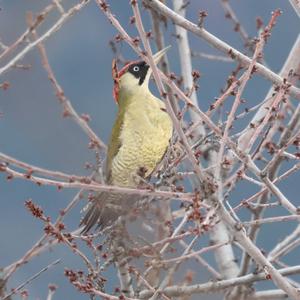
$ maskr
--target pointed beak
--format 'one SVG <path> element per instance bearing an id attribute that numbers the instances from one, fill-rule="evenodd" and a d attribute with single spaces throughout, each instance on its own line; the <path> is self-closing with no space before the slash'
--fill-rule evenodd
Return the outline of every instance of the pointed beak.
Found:
<path id="1" fill-rule="evenodd" d="M 155 64 L 159 64 L 158 63 L 165 54 L 171 47 L 170 45 L 166 47 L 155 54 L 153 56 Z"/>

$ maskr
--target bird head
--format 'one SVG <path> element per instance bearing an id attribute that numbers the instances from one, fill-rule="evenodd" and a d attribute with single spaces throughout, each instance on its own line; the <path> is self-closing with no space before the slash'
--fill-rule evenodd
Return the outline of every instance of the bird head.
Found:
<path id="1" fill-rule="evenodd" d="M 149 81 L 152 71 L 148 64 L 144 61 L 140 60 L 138 61 L 134 61 L 130 62 L 124 66 L 120 71 L 117 68 L 116 60 L 113 60 L 112 65 L 112 75 L 114 82 L 113 94 L 114 98 L 117 103 L 119 102 L 120 93 L 130 94 L 131 93 L 137 93 L 140 89 L 140 91 L 147 90 L 148 92 L 148 85 Z M 170 46 L 163 49 L 156 53 L 153 57 L 155 64 L 157 64 L 163 56 L 166 53 Z"/>

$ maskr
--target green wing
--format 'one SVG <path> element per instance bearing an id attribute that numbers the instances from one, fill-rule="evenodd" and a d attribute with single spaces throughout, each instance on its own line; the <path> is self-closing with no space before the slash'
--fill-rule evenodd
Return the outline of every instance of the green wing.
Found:
<path id="1" fill-rule="evenodd" d="M 106 179 L 107 183 L 111 183 L 111 168 L 112 162 L 114 158 L 117 154 L 122 145 L 120 137 L 123 125 L 124 119 L 124 110 L 119 110 L 118 114 L 113 127 L 112 130 L 107 152 L 106 165 Z"/>

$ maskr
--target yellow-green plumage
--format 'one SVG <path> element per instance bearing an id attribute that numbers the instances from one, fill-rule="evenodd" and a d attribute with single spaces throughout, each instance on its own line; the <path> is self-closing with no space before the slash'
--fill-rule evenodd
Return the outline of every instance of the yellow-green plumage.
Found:
<path id="1" fill-rule="evenodd" d="M 113 129 L 108 151 L 107 167 L 106 172 L 108 175 L 108 183 L 119 186 L 136 187 L 136 175 L 142 167 L 146 172 L 146 177 L 150 175 L 161 160 L 168 146 L 172 133 L 172 123 L 165 109 L 164 103 L 155 97 L 149 92 L 147 95 L 138 93 L 133 96 L 125 97 L 121 100 L 117 119 Z"/>
<path id="2" fill-rule="evenodd" d="M 149 72 L 145 76 L 143 84 L 139 84 L 139 79 L 128 72 L 121 77 L 118 83 L 119 92 L 118 95 L 118 113 L 112 130 L 111 137 L 108 147 L 105 172 L 107 184 L 133 188 L 138 186 L 139 182 L 140 170 L 144 171 L 144 178 L 147 178 L 155 169 L 162 159 L 168 147 L 172 134 L 173 127 L 171 119 L 166 111 L 164 103 L 159 99 L 152 95 L 148 88 L 148 83 L 151 72 L 149 68 Z M 103 228 L 117 219 L 119 215 L 126 214 L 134 204 L 136 197 L 113 192 L 114 193 L 103 193 L 98 194 L 81 223 L 85 225 L 84 232 L 90 231 L 88 230 L 97 223 L 99 227 Z"/>

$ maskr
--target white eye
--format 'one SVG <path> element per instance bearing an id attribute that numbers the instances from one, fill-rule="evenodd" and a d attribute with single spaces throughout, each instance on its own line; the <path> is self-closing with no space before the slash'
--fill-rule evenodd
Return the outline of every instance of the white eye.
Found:
<path id="1" fill-rule="evenodd" d="M 134 72 L 138 72 L 140 68 L 138 67 L 140 66 L 134 66 L 133 69 Z"/>

